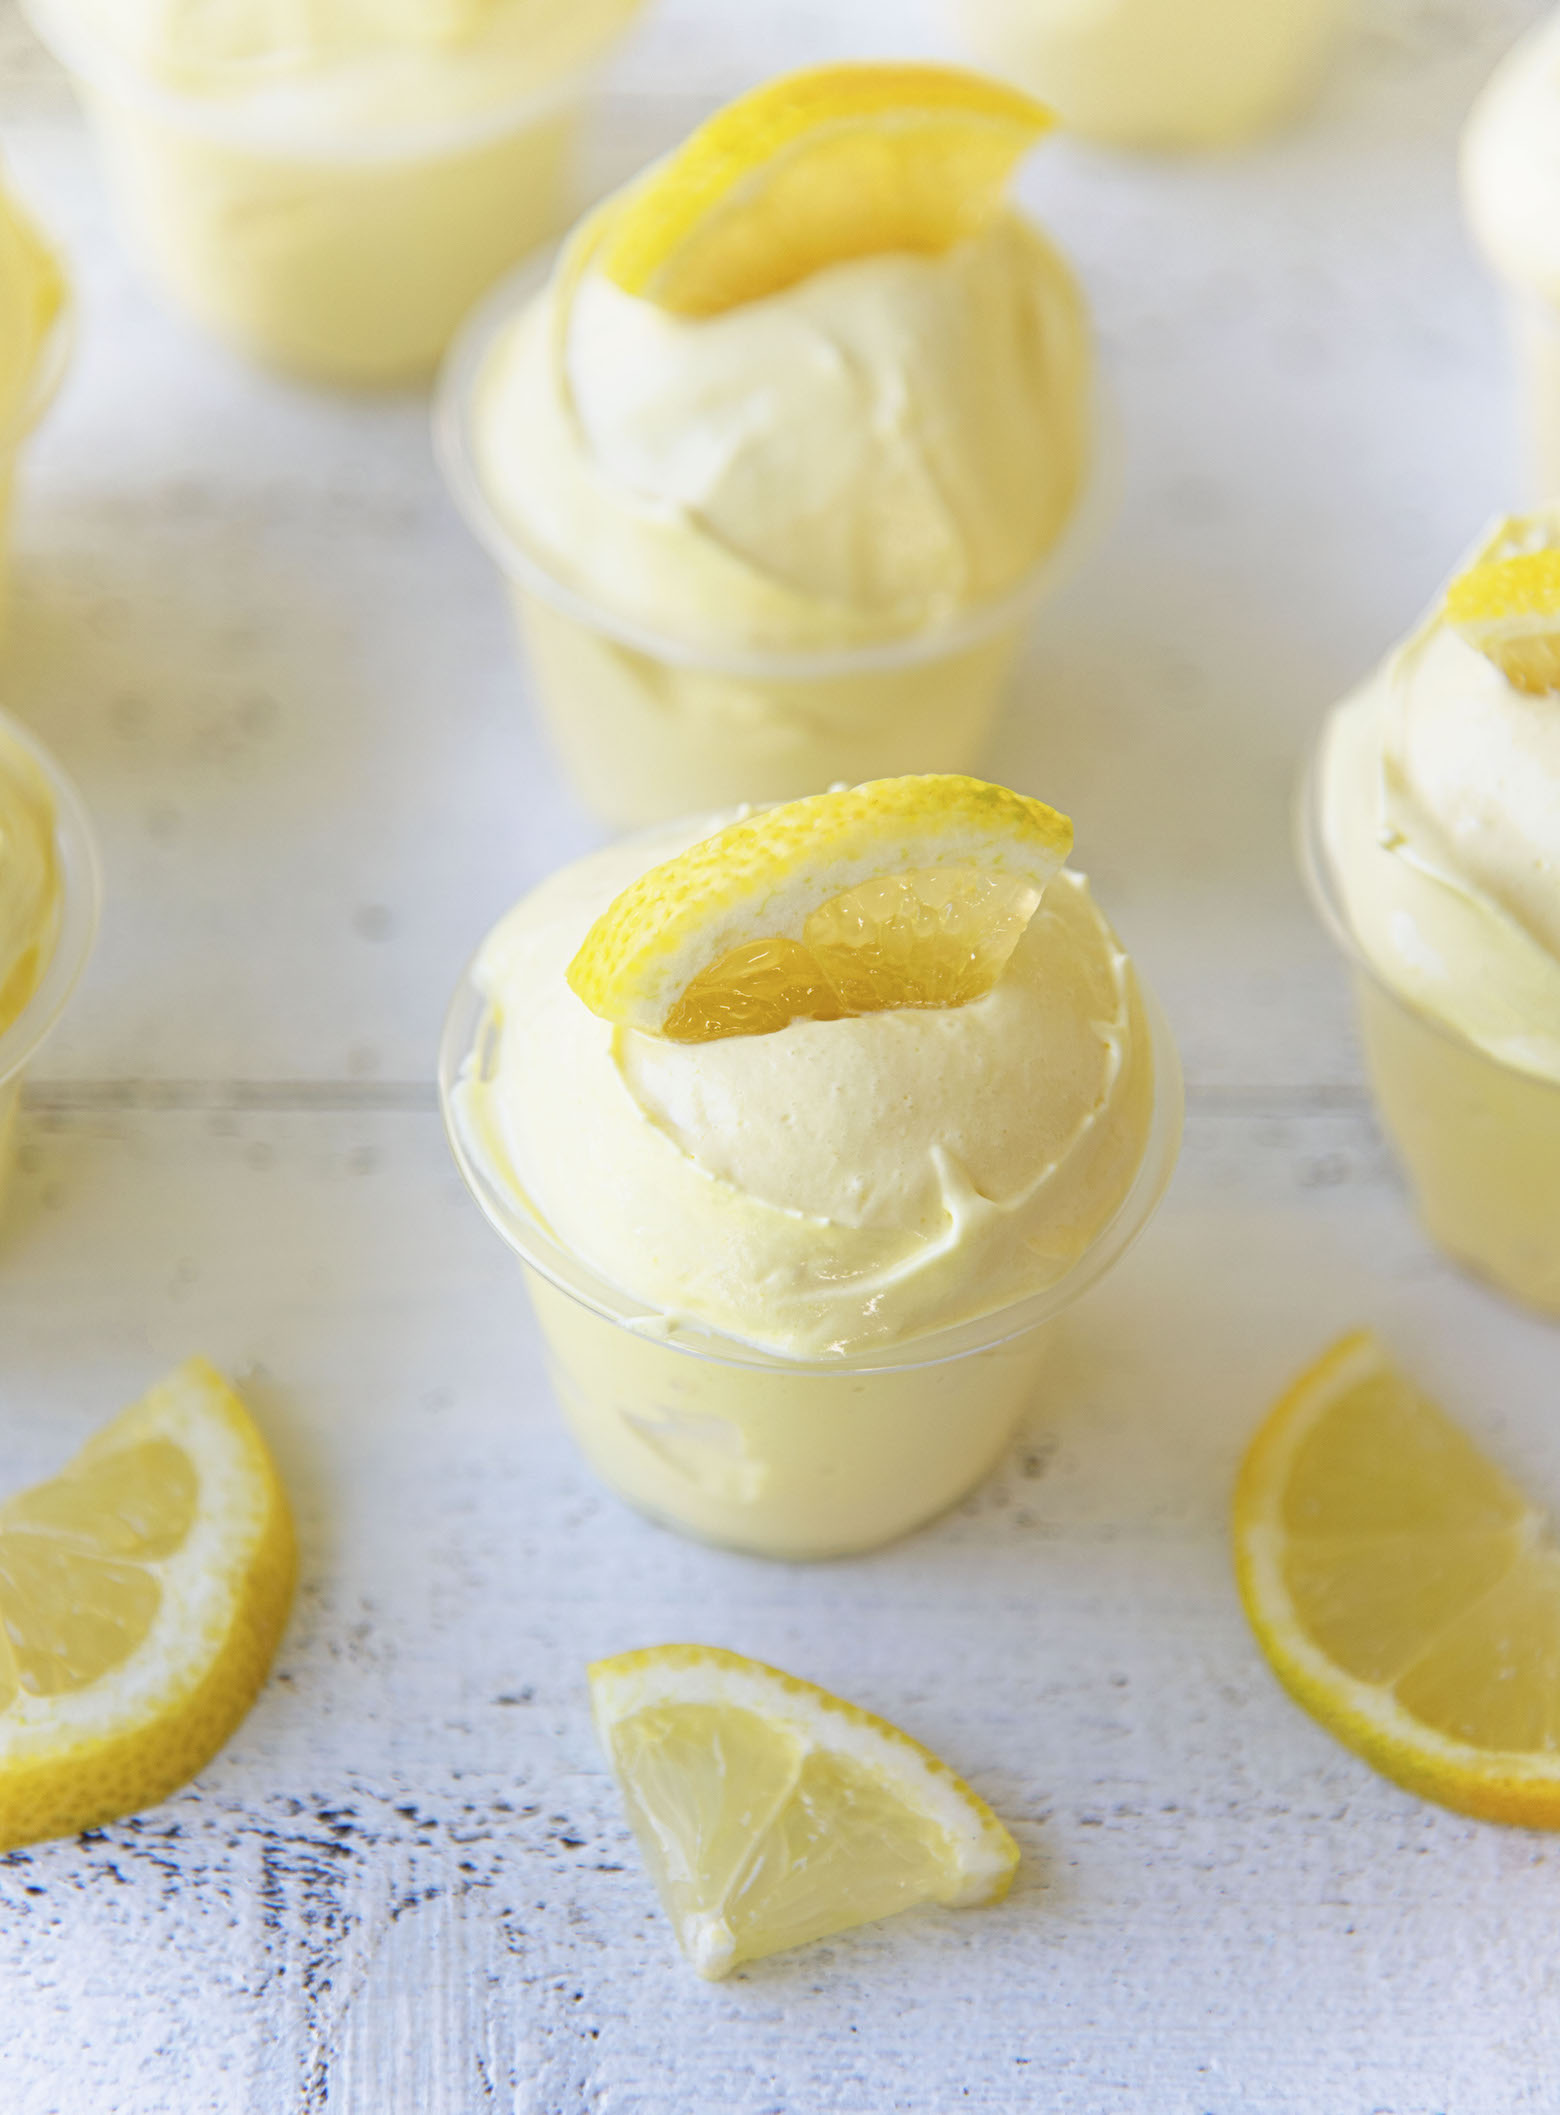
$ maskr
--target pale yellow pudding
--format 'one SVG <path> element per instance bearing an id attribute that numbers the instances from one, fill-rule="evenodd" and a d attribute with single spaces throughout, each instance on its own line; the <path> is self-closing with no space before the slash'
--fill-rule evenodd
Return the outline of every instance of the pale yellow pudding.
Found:
<path id="1" fill-rule="evenodd" d="M 603 1019 L 570 987 L 571 964 L 594 925 L 642 875 L 657 877 L 716 827 L 715 817 L 613 846 L 556 875 L 515 908 L 482 947 L 472 978 L 480 1014 L 449 1084 L 456 1145 L 489 1208 L 526 1257 L 563 1404 L 600 1472 L 645 1509 L 711 1538 L 787 1555 L 865 1547 L 943 1507 L 986 1471 L 1033 1391 L 1049 1313 L 1067 1302 L 1134 1194 L 1154 1140 L 1153 1199 L 1172 1160 L 1179 1113 L 1173 1055 L 1161 1061 L 1137 977 L 1081 877 L 1064 867 L 1035 894 L 995 983 L 963 1005 L 909 1004 L 692 1041 Z M 585 1274 L 548 1283 L 547 1249 Z"/>
<path id="2" fill-rule="evenodd" d="M 58 373 L 61 355 L 60 339 L 67 294 L 61 265 L 28 214 L 0 182 L 0 625 L 4 625 L 9 571 L 9 524 L 17 452 L 45 404 Z"/>
<path id="3" fill-rule="evenodd" d="M 12 1034 L 34 996 L 51 959 L 58 932 L 62 899 L 61 877 L 55 847 L 55 804 L 48 781 L 34 756 L 0 725 L 0 1201 L 4 1195 L 14 1155 L 14 1124 L 21 1080 L 21 1055 L 12 1065 L 7 1054 L 15 1050 L 18 1038 Z"/>
<path id="4" fill-rule="evenodd" d="M 1199 149 L 1238 143 L 1289 118 L 1314 89 L 1350 8 L 1350 0 L 946 0 L 951 18 L 983 59 L 1053 106 L 1072 131 L 1107 144 L 1146 149 Z"/>
<path id="5" fill-rule="evenodd" d="M 454 384 L 449 423 L 458 485 L 510 573 L 544 711 L 585 800 L 612 822 L 638 824 L 746 798 L 790 798 L 841 780 L 968 767 L 982 747 L 1018 647 L 1029 596 L 1075 518 L 1092 457 L 1091 351 L 1084 308 L 1069 267 L 1042 233 L 994 198 L 922 242 L 895 216 L 884 231 L 812 220 L 820 191 L 861 180 L 854 167 L 781 194 L 737 265 L 793 236 L 803 252 L 750 291 L 679 304 L 653 279 L 637 291 L 619 257 L 679 168 L 677 159 L 606 207 L 566 249 L 548 283 L 498 321 Z M 871 110 L 855 119 L 870 171 L 885 137 L 909 187 L 939 167 L 935 108 L 920 151 L 913 126 L 876 133 L 899 113 Z M 823 75 L 847 102 L 884 75 L 910 99 L 949 79 L 935 69 L 859 69 Z M 751 100 L 784 106 L 784 81 Z M 710 129 L 743 121 L 740 104 Z"/>
<path id="6" fill-rule="evenodd" d="M 77 80 L 98 133 L 127 232 L 165 288 L 191 314 L 253 356 L 317 377 L 351 383 L 395 382 L 430 372 L 464 313 L 507 267 L 558 232 L 571 213 L 572 153 L 582 99 L 593 71 L 636 9 L 639 0 L 328 0 L 303 8 L 279 0 L 32 0 L 32 19 Z"/>
<path id="7" fill-rule="evenodd" d="M 1547 625 L 1560 632 L 1560 511 L 1502 523 L 1427 622 L 1330 721 L 1315 768 L 1313 859 L 1325 904 L 1360 966 L 1357 983 L 1372 1081 L 1432 1234 L 1453 1253 L 1532 1304 L 1560 1313 L 1560 692 L 1519 658 L 1535 640 L 1541 662 Z M 1481 593 L 1496 616 L 1482 624 L 1459 609 L 1477 610 Z M 1501 596 L 1519 598 L 1504 616 Z"/>

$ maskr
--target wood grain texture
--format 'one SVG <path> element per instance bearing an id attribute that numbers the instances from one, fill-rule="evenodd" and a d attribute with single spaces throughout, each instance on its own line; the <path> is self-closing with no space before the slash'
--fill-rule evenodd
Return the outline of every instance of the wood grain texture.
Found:
<path id="1" fill-rule="evenodd" d="M 908 1544 L 853 1563 L 781 1568 L 697 1548 L 641 1523 L 588 1479 L 556 1421 L 517 1277 L 449 1166 L 429 1085 L 439 1018 L 461 960 L 525 885 L 593 841 L 530 722 L 498 586 L 438 489 L 419 400 L 348 401 L 253 376 L 157 309 L 114 241 L 88 148 L 52 70 L 0 7 L 0 133 L 16 174 L 69 245 L 86 312 L 79 362 L 32 460 L 18 524 L 18 623 L 0 689 L 78 774 L 104 835 L 110 904 L 98 961 L 29 1098 L 17 1205 L 0 1238 L 0 1483 L 41 1476 L 162 1368 L 198 1347 L 242 1380 L 295 1492 L 304 1557 L 299 1608 L 272 1682 L 238 1737 L 193 1788 L 133 1823 L 0 1859 L 0 2112 L 10 2115 L 864 2115 L 1044 2109 L 1047 2115 L 1536 2115 L 1556 2102 L 1555 1845 L 1417 1805 L 1329 1741 L 1277 1691 L 1247 1635 L 1229 1578 L 1224 1508 L 1242 1442 L 1274 1390 L 1337 1329 L 1367 1319 L 1534 1490 L 1560 1494 L 1556 1338 L 1441 1264 L 1416 1230 L 1363 1094 L 1342 977 L 1302 903 L 1287 848 L 1289 788 L 1322 711 L 1402 629 L 1473 531 L 1518 485 L 1496 308 L 1458 228 L 1452 155 L 1457 120 L 1496 53 L 1537 10 L 1523 0 L 1375 0 L 1313 123 L 1256 155 L 1213 165 L 1136 165 L 1058 146 L 1025 181 L 1087 278 L 1121 431 L 1120 510 L 1095 559 L 1044 619 L 993 769 L 1071 809 L 1084 863 L 1163 993 L 1189 1060 L 1191 1115 L 1184 1165 L 1155 1231 L 1073 1321 L 1046 1396 L 1002 1471 L 963 1508 Z M 751 1651 L 841 1690 L 932 1744 L 994 1801 L 1026 1852 L 1015 1894 L 991 1913 L 911 1916 L 702 1987 L 675 1959 L 591 1737 L 581 1671 L 591 1655 L 681 1636 Z M 941 31 L 894 0 L 667 0 L 618 69 L 595 147 L 601 181 L 663 145 L 715 97 L 781 65 L 855 48 L 935 49 Z"/>

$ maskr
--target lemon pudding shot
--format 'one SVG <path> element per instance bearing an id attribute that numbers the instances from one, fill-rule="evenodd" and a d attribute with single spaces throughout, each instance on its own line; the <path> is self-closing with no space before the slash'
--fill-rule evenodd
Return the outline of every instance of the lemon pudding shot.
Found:
<path id="1" fill-rule="evenodd" d="M 391 383 L 431 372 L 464 312 L 507 268 L 566 225 L 572 211 L 572 154 L 591 77 L 638 7 L 637 0 L 309 0 L 27 0 L 30 19 L 76 81 L 106 159 L 110 182 L 132 243 L 177 305 L 252 356 L 308 375 L 345 383 Z"/>
<path id="2" fill-rule="evenodd" d="M 25 210 L 0 181 L 0 626 L 5 618 L 8 582 L 11 502 L 18 451 L 49 402 L 64 366 L 68 298 L 65 278 L 57 258 Z"/>
<path id="3" fill-rule="evenodd" d="M 1350 0 L 946 0 L 952 18 L 982 59 L 1053 105 L 1071 130 L 1104 144 L 1143 149 L 1204 149 L 1238 143 L 1287 119 L 1315 88 L 1350 8 Z"/>
<path id="4" fill-rule="evenodd" d="M 452 1145 L 480 1204 L 524 1261 L 560 1401 L 586 1454 L 607 1481 L 644 1511 L 698 1536 L 774 1556 L 818 1556 L 872 1547 L 946 1508 L 991 1467 L 1033 1396 L 1051 1321 L 1116 1260 L 1158 1203 L 1179 1143 L 1180 1079 L 1166 1031 L 1082 877 L 1065 866 L 1072 826 L 1044 804 L 969 778 L 931 775 L 870 784 L 740 816 L 684 822 L 607 848 L 557 874 L 517 905 L 483 945 L 449 1018 L 441 1073 Z"/>
<path id="5" fill-rule="evenodd" d="M 912 770 L 964 770 L 977 758 L 1013 667 L 1027 615 L 1075 518 L 1092 456 L 1091 355 L 1085 310 L 1069 266 L 1006 196 L 1011 171 L 1051 124 L 1047 113 L 1017 92 L 955 70 L 862 64 L 781 79 L 737 102 L 591 217 L 567 244 L 546 282 L 506 288 L 472 325 L 449 367 L 439 418 L 442 453 L 459 501 L 510 579 L 540 701 L 556 745 L 588 805 L 614 824 L 638 824 Z"/>
<path id="6" fill-rule="evenodd" d="M 1304 851 L 1322 912 L 1354 964 L 1366 1055 L 1382 1114 L 1402 1156 L 1430 1231 L 1446 1249 L 1522 1300 L 1560 1314 L 1560 508 L 1500 524 L 1417 632 L 1330 719 L 1308 786 Z"/>
<path id="7" fill-rule="evenodd" d="M 1462 187 L 1469 224 L 1483 254 L 1506 292 L 1510 330 L 1519 372 L 1527 440 L 1538 497 L 1560 499 L 1560 12 L 1556 12 L 1523 39 L 1495 72 L 1470 116 L 1462 142 Z"/>

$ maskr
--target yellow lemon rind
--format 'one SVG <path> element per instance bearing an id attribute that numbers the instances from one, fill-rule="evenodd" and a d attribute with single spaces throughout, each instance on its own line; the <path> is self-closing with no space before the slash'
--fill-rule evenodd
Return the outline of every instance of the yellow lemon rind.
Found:
<path id="1" fill-rule="evenodd" d="M 941 866 L 964 866 L 1031 879 L 1043 891 L 1072 849 L 1071 821 L 1037 800 L 973 778 L 935 774 L 880 781 L 792 802 L 732 824 L 631 883 L 593 925 L 567 971 L 569 985 L 591 1011 L 617 1025 L 657 1034 L 688 985 L 732 949 L 760 939 L 800 937 L 807 920 L 821 905 L 870 879 Z"/>
<path id="2" fill-rule="evenodd" d="M 1495 663 L 1516 687 L 1536 696 L 1560 691 L 1560 548 L 1483 558 L 1451 582 L 1442 608 L 1445 619 L 1469 645 Z"/>
<path id="3" fill-rule="evenodd" d="M 1284 1539 L 1277 1512 L 1293 1460 L 1310 1430 L 1344 1386 L 1380 1368 L 1387 1356 L 1372 1332 L 1361 1329 L 1340 1338 L 1285 1394 L 1256 1433 L 1238 1474 L 1233 1510 L 1235 1575 L 1245 1612 L 1268 1663 L 1289 1694 L 1333 1736 L 1401 1788 L 1473 1818 L 1544 1829 L 1560 1828 L 1560 1758 L 1486 1749 L 1455 1740 L 1424 1724 L 1381 1687 L 1348 1674 L 1314 1643 L 1295 1613 L 1282 1566 Z"/>
<path id="4" fill-rule="evenodd" d="M 229 1467 L 252 1486 L 253 1516 L 228 1574 L 212 1584 L 208 1649 L 178 1665 L 133 1718 L 94 1724 L 92 1710 L 71 1710 L 77 1699 L 27 1699 L 0 1718 L 0 1851 L 97 1827 L 157 1804 L 193 1778 L 233 1735 L 263 1686 L 288 1619 L 298 1561 L 291 1509 L 269 1451 L 239 1397 L 206 1361 L 192 1358 L 90 1440 L 67 1469 L 151 1438 L 172 1436 L 198 1400 L 219 1420 Z M 150 1664 L 160 1637 L 160 1616 L 128 1665 Z M 67 1722 L 51 1739 L 50 1718 Z"/>

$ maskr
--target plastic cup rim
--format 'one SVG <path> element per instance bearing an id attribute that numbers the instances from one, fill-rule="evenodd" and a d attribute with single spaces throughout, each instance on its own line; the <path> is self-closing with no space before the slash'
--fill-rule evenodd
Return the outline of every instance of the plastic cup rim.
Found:
<path id="1" fill-rule="evenodd" d="M 1162 1201 L 1178 1161 L 1184 1113 L 1184 1090 L 1179 1054 L 1170 1027 L 1152 991 L 1139 975 L 1138 985 L 1148 1023 L 1154 1067 L 1154 1110 L 1148 1138 L 1134 1179 L 1114 1214 L 1065 1274 L 1051 1285 L 993 1313 L 930 1332 L 889 1349 L 810 1359 L 790 1358 L 688 1321 L 667 1332 L 634 1326 L 658 1322 L 658 1310 L 626 1296 L 573 1255 L 485 1169 L 462 1135 L 453 1099 L 490 1020 L 490 1007 L 474 978 L 476 955 L 462 973 L 444 1023 L 437 1065 L 441 1117 L 457 1168 L 484 1216 L 523 1263 L 583 1308 L 647 1341 L 709 1363 L 816 1376 L 863 1375 L 911 1371 L 962 1360 L 1022 1338 L 1070 1308 L 1111 1270 L 1143 1233 Z"/>
<path id="2" fill-rule="evenodd" d="M 58 927 L 47 968 L 23 1010 L 0 1036 L 0 1088 L 12 1082 L 29 1064 L 57 1024 L 78 985 L 93 950 L 101 909 L 101 871 L 94 833 L 84 801 L 71 778 L 39 740 L 10 716 L 0 711 L 0 742 L 9 742 L 26 754 L 44 777 L 54 804 L 55 848 L 61 874 L 61 904 Z"/>
<path id="3" fill-rule="evenodd" d="M 445 481 L 466 524 L 509 581 L 578 625 L 664 664 L 757 681 L 827 681 L 850 675 L 894 671 L 954 657 L 1018 626 L 1059 589 L 1096 544 L 1114 510 L 1120 475 L 1116 420 L 1097 372 L 1091 384 L 1091 460 L 1073 509 L 1057 540 L 1013 588 L 949 622 L 887 639 L 854 646 L 778 651 L 712 647 L 673 637 L 600 604 L 559 577 L 502 519 L 488 497 L 477 468 L 473 426 L 478 383 L 504 332 L 550 279 L 562 242 L 535 253 L 497 283 L 466 317 L 441 365 L 433 400 L 434 449 Z"/>
<path id="4" fill-rule="evenodd" d="M 1560 1095 L 1560 1081 L 1500 1056 L 1393 985 L 1371 959 L 1349 918 L 1324 836 L 1322 766 L 1328 732 L 1325 727 L 1302 767 L 1293 806 L 1293 827 L 1297 861 L 1306 892 L 1322 926 L 1350 967 L 1372 990 L 1429 1033 L 1460 1051 L 1540 1088 L 1550 1088 Z"/>
<path id="5" fill-rule="evenodd" d="M 388 126 L 346 136 L 288 132 L 274 119 L 262 120 L 245 113 L 241 104 L 187 95 L 145 79 L 130 61 L 102 46 L 52 0 L 22 0 L 29 23 L 57 61 L 85 88 L 130 106 L 168 127 L 211 143 L 282 161 L 349 166 L 430 159 L 472 151 L 536 124 L 581 101 L 626 24 L 605 35 L 593 51 L 570 64 L 544 84 L 490 109 L 438 123 Z"/>

